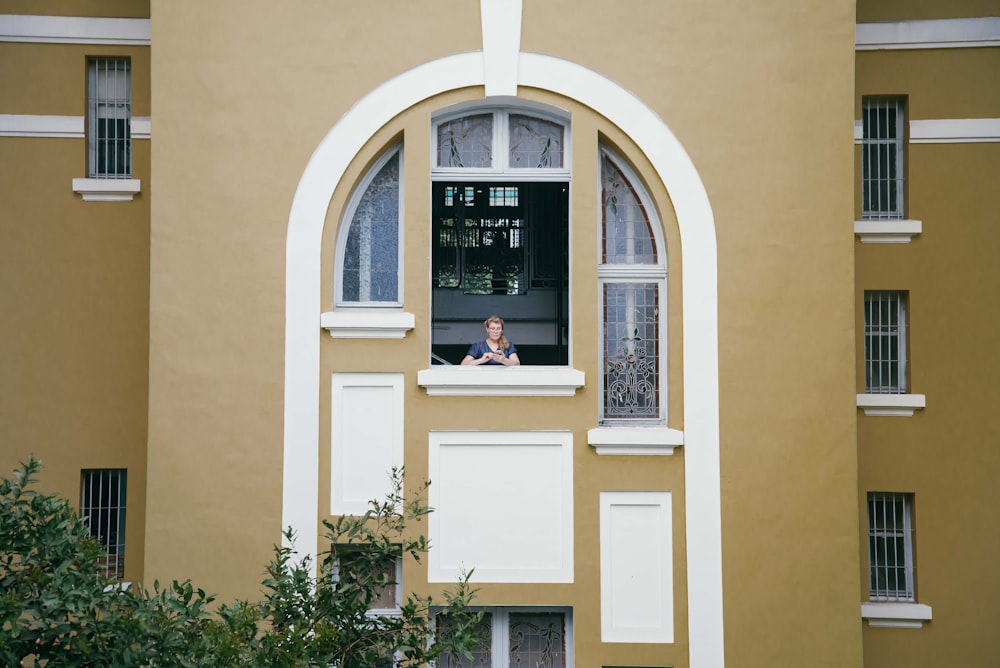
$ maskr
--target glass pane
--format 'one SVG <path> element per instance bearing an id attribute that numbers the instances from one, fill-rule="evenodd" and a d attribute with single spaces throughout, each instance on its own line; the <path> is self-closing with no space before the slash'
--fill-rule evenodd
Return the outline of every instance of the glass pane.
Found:
<path id="1" fill-rule="evenodd" d="M 635 190 L 624 174 L 609 158 L 605 157 L 602 162 L 603 234 L 602 262 L 606 264 L 655 264 L 657 260 L 656 249 L 648 216 Z"/>
<path id="2" fill-rule="evenodd" d="M 526 116 L 512 114 L 509 118 L 510 148 L 510 166 L 514 168 L 561 168 L 563 164 L 563 127 L 558 123 Z"/>
<path id="3" fill-rule="evenodd" d="M 510 613 L 510 666 L 515 667 L 548 668 L 565 666 L 565 640 L 564 617 L 563 613 Z"/>
<path id="4" fill-rule="evenodd" d="M 367 188 L 352 219 L 345 250 L 342 271 L 342 299 L 347 302 L 398 302 L 398 232 L 399 210 L 399 154 L 397 153 L 380 169 Z"/>
<path id="5" fill-rule="evenodd" d="M 492 166 L 492 148 L 493 118 L 492 114 L 481 114 L 464 117 L 443 123 L 438 126 L 438 167 L 475 168 L 487 168 Z"/>
<path id="6" fill-rule="evenodd" d="M 660 414 L 659 398 L 658 303 L 658 283 L 626 283 L 604 283 L 604 419 L 658 418 Z"/>

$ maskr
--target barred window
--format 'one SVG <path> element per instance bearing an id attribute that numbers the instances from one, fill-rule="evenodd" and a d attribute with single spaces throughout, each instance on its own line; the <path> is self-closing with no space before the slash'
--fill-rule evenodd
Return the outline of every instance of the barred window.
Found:
<path id="1" fill-rule="evenodd" d="M 130 178 L 132 174 L 131 117 L 131 66 L 129 57 L 97 57 L 88 59 L 88 130 L 87 135 L 88 157 L 88 175 L 92 178 Z"/>
<path id="2" fill-rule="evenodd" d="M 549 668 L 562 668 L 573 664 L 568 655 L 570 627 L 571 621 L 567 612 L 560 610 L 541 609 L 487 608 L 477 630 L 481 640 L 471 658 L 442 655 L 436 662 L 437 668 L 485 667 L 534 666 Z M 437 629 L 446 629 L 449 622 L 447 617 L 440 615 L 436 618 Z"/>
<path id="3" fill-rule="evenodd" d="M 864 299 L 864 318 L 865 392 L 872 394 L 901 394 L 907 392 L 906 303 L 908 293 L 899 291 L 866 291 Z"/>
<path id="4" fill-rule="evenodd" d="M 127 471 L 123 469 L 96 469 L 82 471 L 82 489 L 80 511 L 92 537 L 106 549 L 106 556 L 101 560 L 100 571 L 103 575 L 120 580 L 124 578 L 125 562 L 125 548 Z"/>
<path id="5" fill-rule="evenodd" d="M 863 128 L 862 151 L 862 214 L 864 219 L 904 219 L 904 99 L 899 97 L 864 97 L 862 104 L 862 122 Z"/>
<path id="6" fill-rule="evenodd" d="M 912 494 L 874 492 L 868 494 L 869 577 L 870 583 L 870 598 L 874 601 L 915 601 L 912 515 Z"/>

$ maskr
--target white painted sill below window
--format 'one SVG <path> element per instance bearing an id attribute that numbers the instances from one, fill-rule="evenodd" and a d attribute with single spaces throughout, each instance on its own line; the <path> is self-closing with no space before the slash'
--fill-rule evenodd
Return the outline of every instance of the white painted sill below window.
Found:
<path id="1" fill-rule="evenodd" d="M 921 394 L 857 394 L 857 406 L 863 409 L 866 416 L 891 416 L 912 417 L 916 409 L 924 409 L 926 405 L 925 395 Z"/>
<path id="2" fill-rule="evenodd" d="M 454 365 L 428 368 L 418 372 L 418 384 L 426 389 L 428 396 L 574 396 L 577 389 L 584 386 L 585 373 L 569 367 L 541 366 L 490 367 Z"/>
<path id="3" fill-rule="evenodd" d="M 415 325 L 415 315 L 399 310 L 343 310 L 321 313 L 321 327 L 327 330 L 332 338 L 393 339 L 402 339 Z"/>
<path id="4" fill-rule="evenodd" d="M 673 455 L 675 449 L 684 444 L 684 435 L 683 431 L 662 427 L 600 427 L 588 430 L 588 444 L 595 448 L 598 455 Z"/>
<path id="5" fill-rule="evenodd" d="M 932 609 L 930 605 L 906 602 L 869 602 L 861 604 L 861 615 L 871 627 L 898 628 L 921 628 L 925 621 L 932 621 Z"/>
<path id="6" fill-rule="evenodd" d="M 919 235 L 922 231 L 922 221 L 918 220 L 862 220 L 854 222 L 854 232 L 860 239 L 862 243 L 909 243 L 914 235 Z"/>
<path id="7" fill-rule="evenodd" d="M 85 178 L 74 178 L 72 182 L 73 192 L 81 194 L 84 201 L 100 201 L 107 202 L 132 201 L 135 194 L 140 192 L 142 182 L 138 179 L 107 179 Z"/>

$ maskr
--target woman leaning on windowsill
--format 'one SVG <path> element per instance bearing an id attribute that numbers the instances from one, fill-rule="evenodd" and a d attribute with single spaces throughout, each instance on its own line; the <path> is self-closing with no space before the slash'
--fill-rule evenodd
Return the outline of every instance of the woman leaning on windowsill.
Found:
<path id="1" fill-rule="evenodd" d="M 486 331 L 486 339 L 472 344 L 462 361 L 461 365 L 493 365 L 516 366 L 521 365 L 518 357 L 516 347 L 504 335 L 504 326 L 503 321 L 498 315 L 491 315 L 483 324 Z"/>

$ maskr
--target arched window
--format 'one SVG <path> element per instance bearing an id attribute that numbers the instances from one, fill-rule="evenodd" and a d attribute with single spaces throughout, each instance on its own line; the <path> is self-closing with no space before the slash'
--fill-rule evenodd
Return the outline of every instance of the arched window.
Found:
<path id="1" fill-rule="evenodd" d="M 367 173 L 349 204 L 345 220 L 351 221 L 345 235 L 342 231 L 338 246 L 338 274 L 335 287 L 336 303 L 338 307 L 362 306 L 402 306 L 402 298 L 400 286 L 401 252 L 400 234 L 402 218 L 401 186 L 402 150 L 398 144 L 386 152 Z"/>
<path id="2" fill-rule="evenodd" d="M 635 173 L 624 160 L 605 148 L 601 149 L 601 190 L 602 204 L 601 263 L 598 270 L 602 316 L 602 350 L 601 423 L 610 425 L 643 423 L 664 424 L 666 417 L 665 384 L 666 354 L 665 338 L 666 300 L 666 262 L 660 240 L 662 235 L 652 202 Z"/>
<path id="3" fill-rule="evenodd" d="M 569 365 L 568 264 L 569 187 L 567 119 L 552 110 L 532 107 L 500 108 L 466 107 L 462 112 L 435 117 L 432 140 L 432 357 L 436 363 L 459 363 L 471 342 L 483 338 L 483 321 L 491 314 L 500 314 L 506 322 L 506 332 L 516 346 L 523 365 Z"/>

